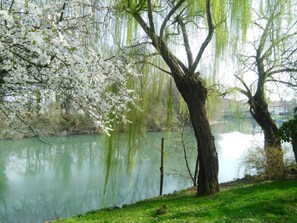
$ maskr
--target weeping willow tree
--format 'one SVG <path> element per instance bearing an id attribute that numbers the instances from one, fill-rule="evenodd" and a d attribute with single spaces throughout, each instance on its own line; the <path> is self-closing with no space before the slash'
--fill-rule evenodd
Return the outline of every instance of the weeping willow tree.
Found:
<path id="1" fill-rule="evenodd" d="M 235 75 L 237 79 L 244 88 L 234 88 L 247 97 L 251 115 L 261 127 L 264 133 L 264 146 L 267 162 L 266 173 L 271 177 L 280 177 L 283 173 L 283 154 L 281 148 L 281 141 L 278 135 L 278 127 L 272 117 L 268 109 L 267 92 L 274 90 L 280 85 L 285 85 L 296 89 L 296 78 L 297 66 L 296 68 L 297 44 L 296 15 L 291 14 L 296 10 L 297 5 L 288 0 L 275 0 L 273 1 L 261 2 L 260 6 L 255 6 L 253 17 L 254 22 L 251 30 L 257 31 L 254 35 L 246 40 L 238 53 L 239 62 L 243 68 L 239 73 Z M 249 83 L 252 78 L 253 82 Z M 273 87 L 270 86 L 273 82 Z"/>
<path id="2" fill-rule="evenodd" d="M 223 56 L 228 42 L 229 33 L 227 25 L 227 15 L 229 11 L 229 3 L 231 3 L 233 15 L 241 15 L 246 18 L 243 20 L 234 20 L 235 31 L 242 31 L 242 36 L 245 36 L 247 27 L 249 22 L 250 10 L 249 4 L 244 1 L 235 1 L 203 0 L 199 1 L 189 0 L 170 1 L 136 0 L 120 0 L 116 2 L 116 10 L 120 21 L 128 21 L 125 25 L 126 29 L 122 29 L 119 39 L 127 44 L 140 46 L 146 50 L 146 63 L 168 75 L 173 79 L 178 90 L 185 102 L 189 111 L 191 123 L 196 137 L 199 163 L 199 167 L 197 195 L 210 195 L 219 192 L 218 179 L 218 157 L 214 140 L 207 115 L 206 105 L 210 87 L 207 81 L 208 77 L 202 72 L 201 65 L 211 66 L 211 63 L 215 63 L 216 59 L 204 59 L 212 53 L 207 48 L 213 38 L 215 41 L 215 52 L 216 58 Z M 150 60 L 157 57 L 157 61 L 163 61 L 164 65 L 159 63 L 155 63 L 156 59 Z M 171 103 L 179 103 L 175 101 Z"/>

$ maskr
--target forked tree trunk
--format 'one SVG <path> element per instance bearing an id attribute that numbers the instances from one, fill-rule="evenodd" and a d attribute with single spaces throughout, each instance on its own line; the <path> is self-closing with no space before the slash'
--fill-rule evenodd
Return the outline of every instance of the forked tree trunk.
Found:
<path id="1" fill-rule="evenodd" d="M 207 94 L 206 88 L 202 85 L 201 81 L 190 76 L 185 76 L 179 78 L 175 77 L 175 82 L 178 89 L 186 103 L 188 107 L 193 128 L 197 142 L 199 161 L 198 187 L 197 194 L 200 195 L 211 195 L 219 192 L 218 175 L 219 168 L 218 165 L 218 158 L 214 141 L 215 140 L 211 132 L 211 129 L 207 118 L 205 109 L 205 105 Z"/>
<path id="2" fill-rule="evenodd" d="M 268 110 L 268 105 L 263 97 L 258 97 L 256 94 L 249 102 L 251 109 L 251 114 L 262 129 L 264 133 L 264 146 L 266 157 L 267 163 L 266 168 L 266 172 L 269 176 L 274 177 L 281 177 L 283 174 L 284 165 L 283 158 L 283 154 L 281 145 L 281 141 L 278 135 L 278 128 L 271 116 Z"/>
<path id="3" fill-rule="evenodd" d="M 173 0 L 173 7 L 164 20 L 160 28 L 160 35 L 157 35 L 155 28 L 153 8 L 150 0 L 147 0 L 147 7 L 148 23 L 144 20 L 140 14 L 141 10 L 130 10 L 129 12 L 136 20 L 148 36 L 152 41 L 152 44 L 164 60 L 167 65 L 170 69 L 171 73 L 167 72 L 174 78 L 176 85 L 185 101 L 188 107 L 192 124 L 197 142 L 199 156 L 198 195 L 210 195 L 219 192 L 218 179 L 218 159 L 213 136 L 206 116 L 205 105 L 207 93 L 206 89 L 201 82 L 193 77 L 194 75 L 199 76 L 198 73 L 194 74 L 204 52 L 212 38 L 214 31 L 214 25 L 212 21 L 211 2 L 210 0 L 205 0 L 206 8 L 206 16 L 208 27 L 208 34 L 203 42 L 195 59 L 191 51 L 187 32 L 184 23 L 177 17 L 179 27 L 181 28 L 184 42 L 188 59 L 188 66 L 181 61 L 172 53 L 167 44 L 167 40 L 164 36 L 165 29 L 173 16 L 177 13 L 181 12 L 186 8 L 183 4 L 187 1 L 181 0 L 175 5 Z"/>

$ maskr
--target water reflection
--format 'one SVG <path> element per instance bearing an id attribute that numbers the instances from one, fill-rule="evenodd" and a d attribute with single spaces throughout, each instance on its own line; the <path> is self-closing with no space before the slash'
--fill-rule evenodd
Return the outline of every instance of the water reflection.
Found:
<path id="1" fill-rule="evenodd" d="M 86 136 L 52 137 L 45 139 L 49 144 L 42 143 L 36 139 L 26 139 L 14 141 L 0 141 L 0 221 L 4 223 L 28 222 L 33 223 L 83 213 L 87 211 L 108 206 L 118 206 L 158 195 L 159 191 L 160 141 L 162 137 L 166 137 L 165 133 L 148 133 L 146 140 L 139 142 L 140 148 L 129 152 L 125 144 L 119 146 L 117 150 L 113 151 L 114 156 L 110 157 L 104 148 L 105 139 L 101 136 Z M 223 182 L 238 177 L 238 168 L 239 158 L 255 140 L 255 136 L 261 138 L 258 134 L 252 135 L 258 131 L 250 122 L 229 122 L 216 123 L 213 127 L 220 160 L 220 173 L 219 180 Z M 183 157 L 181 153 L 175 151 L 170 144 L 168 137 L 165 141 L 165 164 L 166 172 L 178 171 L 180 175 L 165 175 L 163 193 L 169 193 L 192 185 L 191 181 L 180 176 L 186 175 Z M 195 143 L 189 154 L 191 167 L 195 166 L 196 152 Z M 110 159 L 110 168 L 106 167 L 106 159 Z M 128 162 L 130 156 L 134 156 L 134 162 Z M 107 183 L 105 176 L 109 176 Z"/>

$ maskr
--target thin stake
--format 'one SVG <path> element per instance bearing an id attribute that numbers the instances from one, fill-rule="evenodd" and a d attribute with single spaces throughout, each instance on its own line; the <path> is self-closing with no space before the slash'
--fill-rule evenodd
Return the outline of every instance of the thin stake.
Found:
<path id="1" fill-rule="evenodd" d="M 164 171 L 163 164 L 164 148 L 164 138 L 162 138 L 161 141 L 161 159 L 160 174 L 160 196 L 162 196 L 163 190 L 163 185 Z"/>

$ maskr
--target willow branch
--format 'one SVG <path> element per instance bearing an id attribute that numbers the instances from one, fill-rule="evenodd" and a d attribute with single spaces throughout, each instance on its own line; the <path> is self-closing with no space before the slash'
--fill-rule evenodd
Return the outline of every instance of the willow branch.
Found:
<path id="1" fill-rule="evenodd" d="M 284 69 L 280 69 L 272 71 L 267 74 L 267 76 L 271 76 L 275 74 L 282 73 L 286 72 L 291 73 L 297 72 L 297 68 L 282 68 Z"/>
<path id="2" fill-rule="evenodd" d="M 168 71 L 161 67 L 151 62 L 147 61 L 141 61 L 134 63 L 137 64 L 148 64 L 156 68 L 161 71 L 170 75 L 171 75 L 173 74 L 169 71 Z"/>
<path id="3" fill-rule="evenodd" d="M 235 91 L 236 91 L 244 95 L 249 99 L 252 97 L 250 93 L 246 91 L 241 88 L 237 87 L 232 87 L 234 88 L 231 88 L 230 87 L 229 92 L 234 90 Z"/>
<path id="4" fill-rule="evenodd" d="M 150 26 L 151 32 L 154 32 L 155 34 L 155 30 L 153 16 L 153 12 L 151 2 L 151 0 L 147 0 L 148 8 L 148 17 Z"/>
<path id="5" fill-rule="evenodd" d="M 133 12 L 129 12 L 134 18 L 142 28 L 147 35 L 149 36 L 152 41 L 152 44 L 162 56 L 162 57 L 166 63 L 175 75 L 180 75 L 186 71 L 187 69 L 185 65 L 173 54 L 162 39 L 158 36 L 151 29 L 143 19 L 139 13 L 135 11 Z"/>
<path id="6" fill-rule="evenodd" d="M 206 38 L 202 44 L 200 48 L 196 58 L 194 62 L 190 68 L 189 71 L 190 74 L 193 74 L 195 71 L 197 67 L 206 48 L 210 42 L 213 36 L 214 30 L 214 25 L 212 20 L 211 11 L 210 0 L 206 0 L 206 11 L 208 27 L 208 34 Z"/>
<path id="7" fill-rule="evenodd" d="M 259 54 L 260 55 L 262 51 L 263 47 L 264 48 L 267 38 L 269 34 L 269 30 L 270 30 L 272 25 L 273 25 L 274 18 L 275 18 L 277 14 L 275 14 L 277 8 L 279 4 L 277 2 L 274 7 L 272 12 L 269 18 L 261 36 L 259 46 L 257 50 Z"/>
<path id="8" fill-rule="evenodd" d="M 185 25 L 182 20 L 182 19 L 178 17 L 177 19 L 182 31 L 183 38 L 186 54 L 187 54 L 188 64 L 189 68 L 193 63 L 193 57 L 192 52 L 190 46 L 188 35 Z"/>
<path id="9" fill-rule="evenodd" d="M 235 87 L 237 91 L 241 92 L 242 93 L 248 97 L 249 98 L 253 97 L 252 96 L 252 94 L 249 88 L 245 82 L 240 76 L 236 75 L 234 75 L 242 84 L 246 90 L 247 91 L 241 90 L 243 89 L 239 90 L 241 88 Z"/>
<path id="10" fill-rule="evenodd" d="M 267 82 L 271 82 L 276 83 L 276 82 L 290 87 L 296 88 L 297 86 L 297 82 L 295 85 L 294 83 L 280 80 L 278 80 L 271 78 L 272 79 L 268 79 Z"/>
<path id="11" fill-rule="evenodd" d="M 295 33 L 291 33 L 290 35 L 286 35 L 279 39 L 272 42 L 271 45 L 265 52 L 261 58 L 265 58 L 269 56 L 269 54 L 270 56 L 274 48 L 278 46 L 280 43 L 293 37 L 297 35 L 297 32 L 293 32 Z"/>
<path id="12" fill-rule="evenodd" d="M 180 0 L 172 9 L 167 15 L 164 20 L 161 26 L 160 31 L 160 38 L 163 38 L 164 32 L 165 29 L 167 24 L 171 17 L 181 6 L 185 1 L 186 0 Z"/>

